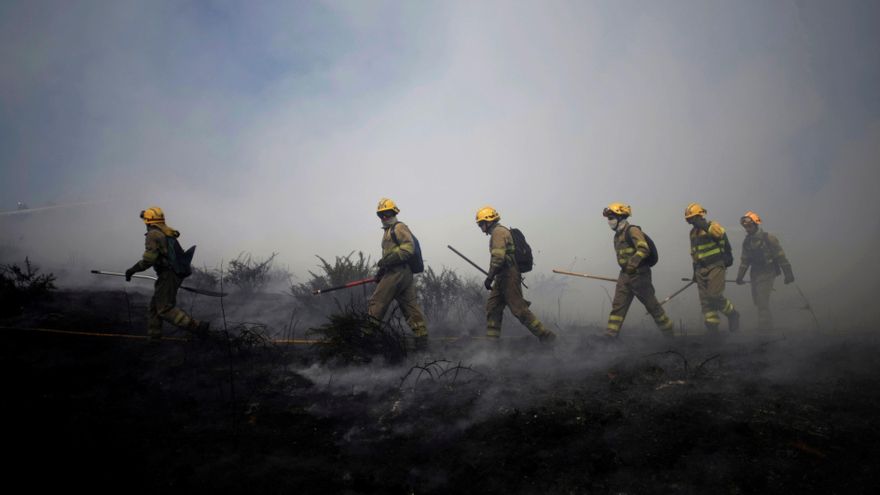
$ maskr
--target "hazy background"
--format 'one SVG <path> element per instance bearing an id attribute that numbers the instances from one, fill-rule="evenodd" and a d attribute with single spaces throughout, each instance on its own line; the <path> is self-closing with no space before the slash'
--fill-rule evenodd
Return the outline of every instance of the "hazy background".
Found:
<path id="1" fill-rule="evenodd" d="M 138 211 L 155 204 L 165 208 L 169 224 L 183 232 L 182 245 L 198 244 L 196 263 L 214 266 L 245 251 L 262 258 L 277 250 L 280 262 L 303 281 L 318 259 L 363 250 L 377 258 L 380 232 L 374 208 L 380 197 L 392 197 L 422 244 L 428 265 L 477 274 L 446 248 L 447 243 L 487 265 L 488 241 L 473 223 L 476 209 L 488 203 L 500 210 L 502 223 L 522 228 L 536 252 L 536 275 L 550 274 L 526 294 L 540 313 L 564 313 L 563 319 L 604 323 L 608 307 L 602 283 L 551 275 L 553 267 L 613 276 L 618 272 L 602 208 L 612 200 L 632 204 L 634 218 L 656 241 L 662 258 L 653 275 L 661 298 L 682 285 L 678 278 L 691 275 L 684 206 L 698 200 L 729 230 L 738 258 L 743 234 L 737 220 L 749 208 L 763 216 L 765 229 L 780 236 L 799 283 L 829 330 L 872 325 L 880 315 L 880 276 L 877 185 L 880 174 L 880 3 L 871 1 L 613 2 L 157 2 L 2 2 L 0 10 L 0 210 L 94 201 L 99 203 L 0 216 L 2 262 L 29 257 L 43 266 L 71 268 L 66 283 L 91 281 L 88 268 L 124 270 L 138 259 L 144 245 Z M 774 300 L 779 318 L 794 327 L 813 325 L 796 291 L 780 282 Z M 669 305 L 672 318 L 700 323 L 696 292 L 692 289 Z M 736 303 L 752 312 L 748 288 L 731 286 L 727 293 Z M 632 322 L 645 311 L 635 303 Z"/>

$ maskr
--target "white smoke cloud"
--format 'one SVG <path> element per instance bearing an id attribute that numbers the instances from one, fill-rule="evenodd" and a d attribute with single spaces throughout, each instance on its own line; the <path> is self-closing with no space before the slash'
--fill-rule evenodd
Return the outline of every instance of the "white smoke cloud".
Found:
<path id="1" fill-rule="evenodd" d="M 21 139 L 3 158 L 3 196 L 32 204 L 114 197 L 116 207 L 59 215 L 35 215 L 13 226 L 16 247 L 36 259 L 62 263 L 72 255 L 109 269 L 127 266 L 137 258 L 141 245 L 138 211 L 151 204 L 161 204 L 187 244 L 199 244 L 199 263 L 217 264 L 247 250 L 263 257 L 274 251 L 301 276 L 314 265 L 314 256 L 378 251 L 379 232 L 373 209 L 380 196 L 393 197 L 422 244 L 429 264 L 477 274 L 444 247 L 451 244 L 485 264 L 487 240 L 472 223 L 475 210 L 487 202 L 500 209 L 504 222 L 522 228 L 537 251 L 540 273 L 559 267 L 613 276 L 616 271 L 609 232 L 599 212 L 611 200 L 633 204 L 634 218 L 659 244 L 662 259 L 654 274 L 659 296 L 673 292 L 691 272 L 683 210 L 690 201 L 702 201 L 711 217 L 727 227 L 736 246 L 742 238 L 737 219 L 748 208 L 759 212 L 782 241 L 801 284 L 824 321 L 873 322 L 879 314 L 865 305 L 878 284 L 863 274 L 878 273 L 870 248 L 875 242 L 877 205 L 870 187 L 876 180 L 878 114 L 869 112 L 859 120 L 846 113 L 828 81 L 858 76 L 830 70 L 837 38 L 826 36 L 824 18 L 798 5 L 640 5 L 624 3 L 461 2 L 412 6 L 389 3 L 262 4 L 246 9 L 225 3 L 202 10 L 163 3 L 86 4 L 80 8 L 30 2 L 9 7 L 3 29 L 2 99 L 6 106 L 35 116 L 18 127 Z M 567 313 L 601 323 L 608 308 L 597 282 L 571 280 L 561 299 L 526 293 L 540 311 L 553 312 L 558 302 Z M 669 305 L 673 318 L 699 324 L 696 294 L 688 291 Z M 801 304 L 793 289 L 779 286 L 775 297 L 783 308 Z M 747 289 L 730 288 L 727 293 L 740 307 L 751 308 Z M 809 323 L 808 313 L 790 310 L 791 326 Z M 45 138 L 46 131 L 69 131 L 71 139 Z M 643 310 L 636 302 L 627 323 L 635 325 Z M 802 161 L 806 147 L 820 151 L 809 164 Z M 16 125 L 10 112 L 2 113 L 4 129 Z M 830 13 L 848 21 L 851 10 Z M 48 98 L 63 87 L 62 99 Z"/>

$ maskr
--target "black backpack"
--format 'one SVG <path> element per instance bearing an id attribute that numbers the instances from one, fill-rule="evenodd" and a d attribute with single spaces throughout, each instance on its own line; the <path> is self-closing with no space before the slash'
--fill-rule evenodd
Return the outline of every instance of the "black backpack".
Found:
<path id="1" fill-rule="evenodd" d="M 721 252 L 725 267 L 729 267 L 733 265 L 734 259 L 731 245 L 726 232 L 725 232 L 722 239 L 719 243 L 721 246 Z"/>
<path id="2" fill-rule="evenodd" d="M 650 253 L 648 257 L 642 262 L 648 266 L 653 267 L 659 261 L 659 254 L 656 246 L 653 240 L 642 229 L 642 232 L 645 237 L 649 247 Z M 625 231 L 625 236 L 628 243 L 635 249 L 635 246 L 629 230 L 633 227 L 637 227 L 641 229 L 641 227 L 634 225 L 629 225 Z"/>
<path id="3" fill-rule="evenodd" d="M 510 228 L 509 230 L 513 239 L 515 248 L 514 257 L 520 273 L 525 273 L 531 271 L 534 264 L 532 250 L 521 231 L 515 228 Z"/>
<path id="4" fill-rule="evenodd" d="M 192 270 L 191 265 L 196 246 L 189 247 L 185 252 L 175 236 L 166 236 L 167 248 L 167 256 L 170 267 L 177 276 L 182 279 L 192 275 Z"/>
<path id="5" fill-rule="evenodd" d="M 413 238 L 414 250 L 414 254 L 408 259 L 408 264 L 413 274 L 423 273 L 424 269 L 424 263 L 422 253 L 419 242 L 415 235 L 411 233 Z M 390 227 L 390 234 L 392 239 L 395 244 L 400 245 L 396 235 L 395 230 L 397 223 L 396 223 Z"/>

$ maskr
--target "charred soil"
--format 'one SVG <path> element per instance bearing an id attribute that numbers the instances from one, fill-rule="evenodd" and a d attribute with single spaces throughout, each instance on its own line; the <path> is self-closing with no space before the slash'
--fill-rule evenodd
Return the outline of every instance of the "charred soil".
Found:
<path id="1" fill-rule="evenodd" d="M 409 356 L 404 364 L 383 364 L 381 359 L 359 365 L 322 363 L 315 347 L 274 344 L 265 335 L 240 331 L 217 332 L 207 340 L 168 340 L 155 347 L 141 339 L 29 330 L 34 328 L 142 336 L 144 296 L 105 292 L 66 292 L 16 318 L 2 320 L 4 342 L 0 349 L 8 471 L 38 490 L 60 485 L 70 489 L 113 489 L 128 493 L 159 493 L 179 490 L 228 493 L 592 493 L 869 493 L 878 483 L 880 429 L 874 421 L 880 411 L 880 343 L 871 335 L 739 336 L 721 342 L 692 338 L 622 341 L 609 346 L 573 333 L 563 334 L 554 349 L 543 348 L 533 339 L 506 339 L 496 348 L 482 341 L 433 342 L 429 352 Z"/>

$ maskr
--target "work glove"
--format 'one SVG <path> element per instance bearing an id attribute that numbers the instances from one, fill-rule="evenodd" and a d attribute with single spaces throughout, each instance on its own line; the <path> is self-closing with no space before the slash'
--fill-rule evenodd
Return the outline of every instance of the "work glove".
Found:
<path id="1" fill-rule="evenodd" d="M 399 263 L 400 259 L 399 255 L 395 252 L 391 252 L 383 257 L 377 262 L 377 266 L 381 268 L 386 268 L 394 265 Z"/>
<path id="2" fill-rule="evenodd" d="M 743 285 L 745 284 L 744 277 L 747 271 L 747 267 L 745 266 L 740 266 L 738 274 L 736 280 L 736 284 L 739 285 Z"/>
<path id="3" fill-rule="evenodd" d="M 709 226 L 709 222 L 702 216 L 698 216 L 693 219 L 692 224 L 694 226 L 701 230 L 707 231 Z"/>
<path id="4" fill-rule="evenodd" d="M 132 277 L 138 271 L 133 268 L 129 268 L 129 269 L 125 271 L 125 279 L 128 283 L 129 282 L 131 281 Z"/>
<path id="5" fill-rule="evenodd" d="M 624 272 L 630 275 L 634 274 L 637 272 L 639 264 L 634 264 L 631 262 L 624 267 Z"/>
<path id="6" fill-rule="evenodd" d="M 497 269 L 494 269 L 494 268 L 489 271 L 485 280 L 484 281 L 484 287 L 488 290 L 492 290 L 492 284 L 497 273 Z"/>
<path id="7" fill-rule="evenodd" d="M 783 265 L 782 269 L 784 273 L 784 283 L 787 284 L 794 282 L 795 278 L 794 276 L 790 265 Z"/>

